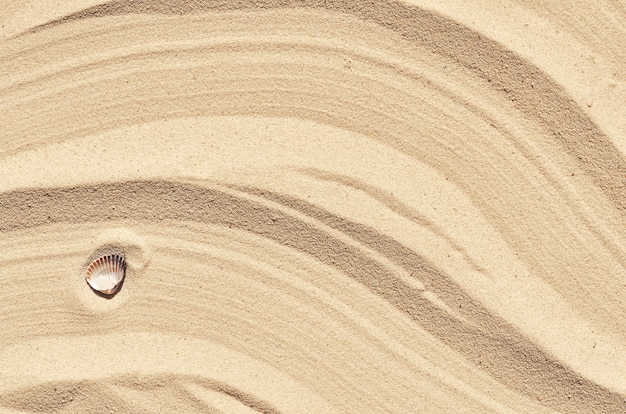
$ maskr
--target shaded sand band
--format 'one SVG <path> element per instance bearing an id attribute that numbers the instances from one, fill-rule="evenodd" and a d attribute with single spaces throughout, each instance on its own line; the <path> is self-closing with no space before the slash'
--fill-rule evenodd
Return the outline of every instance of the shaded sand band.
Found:
<path id="1" fill-rule="evenodd" d="M 619 143 L 591 118 L 562 87 L 537 67 L 480 33 L 424 8 L 391 2 L 131 2 L 101 4 L 5 38 L 0 48 L 0 120 L 0 277 L 3 283 L 0 343 L 0 407 L 9 412 L 89 411 L 107 404 L 110 411 L 263 412 L 551 412 L 623 412 L 626 408 L 626 254 L 626 162 Z M 108 301 L 93 294 L 80 277 L 86 259 L 107 245 L 125 252 L 128 276 L 120 293 Z"/>

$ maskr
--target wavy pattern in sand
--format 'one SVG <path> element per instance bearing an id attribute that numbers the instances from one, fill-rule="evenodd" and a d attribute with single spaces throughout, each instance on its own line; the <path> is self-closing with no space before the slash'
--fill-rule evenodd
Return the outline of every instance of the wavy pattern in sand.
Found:
<path id="1" fill-rule="evenodd" d="M 119 1 L 49 16 L 2 41 L 0 51 L 0 221 L 0 279 L 4 285 L 0 302 L 0 407 L 9 412 L 79 412 L 106 408 L 113 412 L 183 411 L 188 412 L 623 412 L 626 408 L 626 213 L 626 162 L 612 122 L 600 123 L 597 112 L 583 110 L 568 88 L 506 46 L 429 8 L 393 2 L 165 2 Z M 115 248 L 126 256 L 129 271 L 122 290 L 110 300 L 95 295 L 80 277 L 86 260 L 101 248 Z"/>

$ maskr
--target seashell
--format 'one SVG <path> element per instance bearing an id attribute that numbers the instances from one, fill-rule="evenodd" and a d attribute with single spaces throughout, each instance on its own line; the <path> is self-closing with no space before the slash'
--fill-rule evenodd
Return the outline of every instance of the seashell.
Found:
<path id="1" fill-rule="evenodd" d="M 96 291 L 106 295 L 111 295 L 117 292 L 120 287 L 125 276 L 127 266 L 124 257 L 116 254 L 100 256 L 90 264 L 86 271 L 85 278 L 90 287 Z"/>

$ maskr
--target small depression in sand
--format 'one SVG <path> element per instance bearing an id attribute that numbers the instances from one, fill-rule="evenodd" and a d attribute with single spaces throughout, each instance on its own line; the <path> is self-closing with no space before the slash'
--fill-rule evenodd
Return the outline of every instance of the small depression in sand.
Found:
<path id="1" fill-rule="evenodd" d="M 462 2 L 326 1 L 185 2 L 176 0 L 99 2 L 81 0 L 66 3 L 0 5 L 0 402 L 1 412 L 338 412 L 450 413 L 521 412 L 626 413 L 626 114 L 626 13 L 622 4 L 606 1 L 589 4 L 480 1 L 470 8 Z"/>

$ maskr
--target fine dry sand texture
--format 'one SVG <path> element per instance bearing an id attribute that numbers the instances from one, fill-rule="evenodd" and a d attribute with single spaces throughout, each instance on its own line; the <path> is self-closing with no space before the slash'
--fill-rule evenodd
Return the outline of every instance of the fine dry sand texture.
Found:
<path id="1" fill-rule="evenodd" d="M 450 413 L 525 412 L 626 413 L 626 13 L 623 1 L 414 1 L 295 1 L 74 0 L 56 1 L 1 2 L 0 65 L 0 413 L 63 412 L 338 412 Z M 81 277 L 90 257 L 104 248 L 126 255 L 128 275 L 120 292 L 110 300 L 93 293 Z"/>

